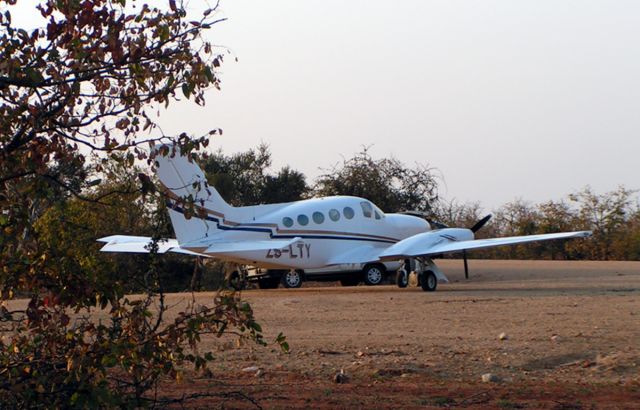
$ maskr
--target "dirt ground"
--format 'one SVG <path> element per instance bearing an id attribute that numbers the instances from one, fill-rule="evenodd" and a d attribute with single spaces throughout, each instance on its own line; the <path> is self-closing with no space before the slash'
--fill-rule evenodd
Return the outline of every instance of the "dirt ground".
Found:
<path id="1" fill-rule="evenodd" d="M 391 285 L 371 287 L 310 286 L 302 289 L 246 290 L 242 296 L 250 302 L 270 341 L 282 331 L 292 347 L 289 354 L 282 353 L 277 347 L 237 346 L 217 340 L 204 340 L 205 347 L 216 351 L 216 359 L 207 375 L 192 374 L 184 385 L 167 385 L 165 393 L 203 393 L 217 396 L 191 402 L 193 407 L 334 408 L 544 408 L 567 409 L 598 408 L 640 408 L 640 262 L 487 261 L 470 260 L 471 279 L 464 280 L 461 260 L 443 260 L 438 263 L 451 280 L 451 284 L 441 284 L 435 293 L 424 292 L 419 288 L 400 289 Z M 191 295 L 171 295 L 171 302 L 178 308 Z M 197 294 L 200 303 L 205 303 L 213 294 Z M 493 374 L 497 381 L 483 382 L 482 375 Z M 336 383 L 334 379 L 339 372 L 344 372 L 343 383 Z"/>
<path id="2" fill-rule="evenodd" d="M 169 380 L 160 387 L 159 395 L 179 398 L 190 394 L 203 396 L 176 406 L 180 408 L 455 408 L 640 409 L 640 262 L 487 261 L 470 260 L 471 279 L 465 281 L 461 260 L 437 261 L 452 283 L 439 285 L 437 292 L 424 292 L 415 286 L 400 290 L 395 285 L 342 287 L 334 283 L 306 283 L 301 289 L 245 290 L 242 297 L 250 302 L 269 342 L 283 331 L 292 350 L 285 355 L 274 342 L 268 346 L 246 345 L 238 347 L 232 340 L 203 339 L 202 352 L 212 350 L 216 356 L 207 373 L 187 373 L 181 385 Z M 168 294 L 167 303 L 176 314 L 191 300 L 192 294 Z M 209 304 L 214 293 L 195 294 L 198 303 Z M 494 381 L 481 381 L 486 373 L 492 373 Z"/>

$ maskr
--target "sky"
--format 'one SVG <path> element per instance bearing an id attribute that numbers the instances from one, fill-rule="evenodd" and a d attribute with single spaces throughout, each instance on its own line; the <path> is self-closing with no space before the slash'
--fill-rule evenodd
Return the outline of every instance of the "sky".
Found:
<path id="1" fill-rule="evenodd" d="M 231 54 L 221 68 L 222 91 L 210 91 L 205 108 L 183 103 L 172 106 L 160 119 L 164 132 L 200 133 L 219 126 L 225 133 L 211 142 L 228 154 L 249 149 L 264 141 L 271 146 L 274 170 L 286 165 L 305 173 L 310 180 L 367 146 L 374 158 L 395 157 L 410 166 L 418 162 L 435 168 L 442 177 L 440 194 L 451 201 L 479 202 L 488 210 L 519 198 L 534 203 L 562 199 L 588 185 L 601 194 L 623 185 L 631 189 L 640 188 L 640 1 L 617 0 L 481 0 L 405 0 L 393 1 L 273 0 L 267 1 L 221 0 L 221 15 L 229 19 L 211 29 L 207 36 L 216 44 L 227 47 Z M 189 8 L 200 8 L 200 1 L 191 0 Z"/>

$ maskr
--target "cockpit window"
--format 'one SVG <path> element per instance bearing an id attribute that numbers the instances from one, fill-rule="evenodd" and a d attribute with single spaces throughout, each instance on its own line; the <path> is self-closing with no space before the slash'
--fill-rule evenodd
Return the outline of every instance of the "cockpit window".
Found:
<path id="1" fill-rule="evenodd" d="M 380 213 L 379 214 L 378 210 L 376 210 L 374 211 L 375 219 L 378 220 L 382 219 L 382 217 Z"/>
<path id="2" fill-rule="evenodd" d="M 282 222 L 285 227 L 292 227 L 294 222 L 292 218 L 288 217 L 284 217 L 282 221 Z"/>
<path id="3" fill-rule="evenodd" d="M 340 214 L 338 210 L 336 209 L 331 209 L 328 214 L 330 219 L 335 222 L 339 220 L 340 218 Z"/>
<path id="4" fill-rule="evenodd" d="M 354 210 L 350 207 L 346 207 L 343 209 L 343 213 L 346 219 L 352 219 L 353 218 L 355 214 Z"/>
<path id="5" fill-rule="evenodd" d="M 364 217 L 369 218 L 371 218 L 373 213 L 373 208 L 371 204 L 368 202 L 364 201 L 360 203 L 363 213 Z"/>
<path id="6" fill-rule="evenodd" d="M 309 222 L 309 218 L 305 215 L 303 214 L 301 214 L 297 216 L 297 220 L 300 225 L 307 225 Z"/>
<path id="7" fill-rule="evenodd" d="M 313 213 L 312 216 L 313 221 L 317 224 L 321 224 L 323 223 L 325 218 L 323 214 L 321 212 L 317 212 L 317 211 Z"/>

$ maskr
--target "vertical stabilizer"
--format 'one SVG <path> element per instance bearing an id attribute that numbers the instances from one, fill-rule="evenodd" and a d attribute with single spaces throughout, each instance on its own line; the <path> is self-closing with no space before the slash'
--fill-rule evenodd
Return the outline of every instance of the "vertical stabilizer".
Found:
<path id="1" fill-rule="evenodd" d="M 171 146 L 168 153 L 165 157 L 160 151 L 156 157 L 157 166 L 157 174 L 168 195 L 170 204 L 169 213 L 178 243 L 184 243 L 200 239 L 209 236 L 219 231 L 219 223 L 232 212 L 233 207 L 226 203 L 217 191 L 207 183 L 204 173 L 194 161 L 186 156 L 182 155 L 178 147 L 174 150 Z M 188 219 L 184 216 L 184 208 L 179 199 L 189 202 L 193 200 L 194 206 L 205 211 L 207 216 L 204 220 L 197 214 Z"/>

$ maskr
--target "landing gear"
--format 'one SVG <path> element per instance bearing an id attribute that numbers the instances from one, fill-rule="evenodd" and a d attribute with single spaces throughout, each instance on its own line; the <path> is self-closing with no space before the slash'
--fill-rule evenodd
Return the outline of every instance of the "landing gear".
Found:
<path id="1" fill-rule="evenodd" d="M 379 285 L 383 281 L 385 274 L 385 269 L 384 265 L 376 264 L 371 265 L 366 265 L 363 270 L 363 276 L 365 284 L 370 286 Z"/>
<path id="2" fill-rule="evenodd" d="M 396 275 L 396 283 L 399 288 L 406 288 L 408 285 L 409 280 L 408 279 L 408 272 L 404 269 L 399 269 Z"/>
<path id="3" fill-rule="evenodd" d="M 404 267 L 398 270 L 396 281 L 398 287 L 403 288 L 407 287 L 409 283 L 409 272 L 417 274 L 417 286 L 421 287 L 423 291 L 434 292 L 438 285 L 438 281 L 449 282 L 444 274 L 435 264 L 430 258 L 424 257 L 419 257 L 411 260 L 405 260 Z"/>
<path id="4" fill-rule="evenodd" d="M 436 290 L 438 281 L 436 276 L 434 272 L 430 270 L 422 272 L 419 282 L 421 287 L 423 291 L 427 291 L 432 292 Z"/>
<path id="5" fill-rule="evenodd" d="M 281 278 L 281 282 L 285 288 L 300 288 L 303 280 L 302 271 L 298 270 L 292 270 L 288 271 L 283 274 Z"/>

